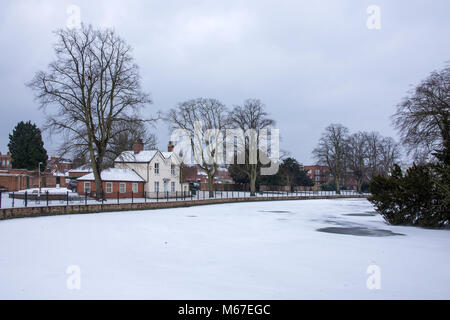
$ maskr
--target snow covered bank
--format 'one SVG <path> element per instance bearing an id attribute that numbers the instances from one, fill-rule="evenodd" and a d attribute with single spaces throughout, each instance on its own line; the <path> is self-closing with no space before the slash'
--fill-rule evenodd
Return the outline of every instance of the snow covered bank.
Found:
<path id="1" fill-rule="evenodd" d="M 110 299 L 114 298 L 135 299 L 409 299 L 423 298 L 450 299 L 450 273 L 447 268 L 450 261 L 450 231 L 387 226 L 379 215 L 373 215 L 373 206 L 363 199 L 343 199 L 339 200 L 312 200 L 281 202 L 246 203 L 138 212 L 66 216 L 0 221 L 0 299 L 30 298 L 35 299 Z M 66 274 L 68 266 L 78 266 L 81 272 L 81 290 L 69 290 L 66 285 L 70 275 Z M 366 272 L 370 266 L 378 266 L 381 290 L 369 290 L 366 283 L 371 275 Z"/>

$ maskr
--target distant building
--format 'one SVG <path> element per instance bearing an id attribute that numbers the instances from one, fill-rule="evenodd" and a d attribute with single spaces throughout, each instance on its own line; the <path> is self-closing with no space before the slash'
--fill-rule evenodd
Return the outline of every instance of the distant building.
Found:
<path id="1" fill-rule="evenodd" d="M 207 174 L 196 166 L 188 166 L 183 168 L 183 173 L 184 181 L 190 183 L 194 182 L 201 184 L 208 184 L 208 178 Z M 229 175 L 227 168 L 219 167 L 216 175 L 214 179 L 214 184 L 234 184 L 233 179 Z"/>
<path id="2" fill-rule="evenodd" d="M 316 186 L 320 186 L 325 185 L 333 181 L 333 177 L 331 174 L 329 167 L 325 166 L 317 165 L 313 165 L 309 166 L 304 166 L 304 170 L 306 171 L 306 175 L 312 180 L 315 185 Z"/>
<path id="3" fill-rule="evenodd" d="M 12 159 L 10 153 L 5 154 L 3 155 L 0 151 L 0 169 L 12 169 Z"/>
<path id="4" fill-rule="evenodd" d="M 72 169 L 73 168 L 73 164 L 72 160 L 62 158 L 58 158 L 58 157 L 53 156 L 47 161 L 46 170 L 46 171 L 51 172 L 65 173 Z"/>

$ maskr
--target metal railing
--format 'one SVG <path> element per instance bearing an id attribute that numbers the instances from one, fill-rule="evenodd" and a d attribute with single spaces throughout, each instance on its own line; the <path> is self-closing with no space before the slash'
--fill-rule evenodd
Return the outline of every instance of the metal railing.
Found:
<path id="1" fill-rule="evenodd" d="M 130 198 L 124 198 L 124 195 L 120 193 L 114 194 L 107 194 L 96 199 L 91 194 L 79 195 L 75 193 L 67 192 L 63 194 L 51 194 L 47 191 L 39 195 L 26 192 L 22 193 L 4 193 L 0 192 L 0 208 L 46 207 L 53 206 L 87 205 L 102 204 L 146 203 L 157 202 L 201 201 L 212 199 L 240 199 L 275 198 L 295 198 L 299 197 L 324 198 L 337 195 L 335 191 L 315 191 L 311 190 L 295 191 L 266 191 L 258 192 L 253 196 L 247 191 L 231 191 L 186 191 L 164 192 L 144 192 L 143 197 L 132 193 Z M 362 194 L 355 191 L 347 190 L 342 190 L 340 195 L 345 196 L 367 196 L 371 194 Z"/>

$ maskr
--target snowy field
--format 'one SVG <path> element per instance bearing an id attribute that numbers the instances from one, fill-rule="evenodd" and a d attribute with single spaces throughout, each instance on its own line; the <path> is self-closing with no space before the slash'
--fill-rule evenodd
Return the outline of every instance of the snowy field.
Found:
<path id="1" fill-rule="evenodd" d="M 387 226 L 380 216 L 374 214 L 372 205 L 364 199 L 342 199 L 230 204 L 139 212 L 62 216 L 0 221 L 0 299 L 268 299 L 450 299 L 450 231 Z M 69 290 L 66 283 L 74 277 L 66 273 L 69 266 L 79 267 L 80 290 Z M 381 289 L 370 290 L 367 285 L 368 277 L 379 280 Z"/>

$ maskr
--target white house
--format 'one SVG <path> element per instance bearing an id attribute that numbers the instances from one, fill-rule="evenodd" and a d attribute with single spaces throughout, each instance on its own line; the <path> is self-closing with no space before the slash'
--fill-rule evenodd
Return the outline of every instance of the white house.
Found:
<path id="1" fill-rule="evenodd" d="M 171 159 L 174 147 L 171 141 L 169 144 L 168 152 L 162 152 L 158 150 L 144 150 L 144 146 L 142 142 L 139 142 L 134 145 L 134 151 L 124 151 L 115 161 L 115 168 L 126 169 L 130 169 L 134 171 L 145 180 L 144 189 L 148 197 L 156 197 L 156 192 L 169 194 L 171 196 L 189 191 L 189 185 L 185 183 L 180 183 L 180 169 L 178 165 L 173 164 Z"/>

